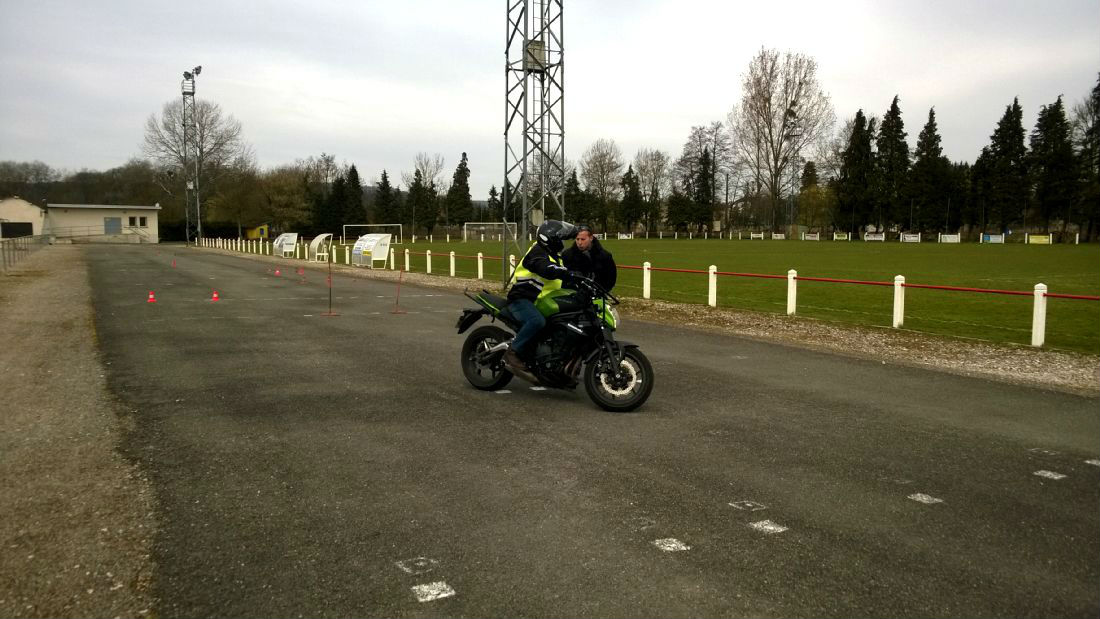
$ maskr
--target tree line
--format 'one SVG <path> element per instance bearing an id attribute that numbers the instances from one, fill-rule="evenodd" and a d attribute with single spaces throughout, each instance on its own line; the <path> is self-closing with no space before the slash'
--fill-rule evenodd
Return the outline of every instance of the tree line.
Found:
<path id="1" fill-rule="evenodd" d="M 628 161 L 612 138 L 600 138 L 586 148 L 577 162 L 561 161 L 566 173 L 561 186 L 566 218 L 607 231 L 751 229 L 767 230 L 912 231 L 1007 231 L 1014 227 L 1065 232 L 1071 225 L 1092 239 L 1100 210 L 1100 78 L 1088 97 L 1068 111 L 1061 95 L 1042 107 L 1030 136 L 1025 133 L 1019 100 L 1010 103 L 974 162 L 951 162 L 944 156 L 934 107 L 910 150 L 898 95 L 880 119 L 860 109 L 837 130 L 833 106 L 818 81 L 816 61 L 807 55 L 761 48 L 742 75 L 742 95 L 724 119 L 692 127 L 678 156 L 645 146 Z M 243 228 L 268 223 L 275 230 L 339 233 L 343 223 L 399 223 L 428 235 L 438 226 L 460 226 L 467 221 L 518 221 L 521 198 L 506 178 L 481 200 L 471 199 L 469 162 L 465 152 L 448 178 L 443 155 L 416 154 L 411 172 L 401 171 L 396 179 L 387 168 L 365 184 L 357 167 L 326 153 L 261 170 L 237 120 L 212 102 L 199 100 L 195 108 L 198 160 L 184 161 L 181 101 L 172 101 L 146 121 L 142 156 L 107 171 L 62 172 L 40 162 L 0 162 L 0 194 L 58 203 L 162 204 L 162 237 L 183 237 L 184 188 L 198 167 L 204 227 L 208 234 L 239 234 Z"/>

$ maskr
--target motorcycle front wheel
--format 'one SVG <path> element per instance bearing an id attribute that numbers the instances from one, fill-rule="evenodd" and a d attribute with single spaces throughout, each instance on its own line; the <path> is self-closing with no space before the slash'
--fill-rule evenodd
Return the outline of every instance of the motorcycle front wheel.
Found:
<path id="1" fill-rule="evenodd" d="M 513 376 L 505 367 L 501 354 L 495 354 L 492 361 L 484 363 L 478 361 L 478 357 L 497 345 L 511 340 L 513 335 L 498 327 L 487 325 L 476 329 L 469 334 L 463 345 L 461 353 L 461 364 L 464 376 L 476 388 L 481 390 L 494 391 L 502 388 L 509 383 Z"/>
<path id="2" fill-rule="evenodd" d="M 605 410 L 613 412 L 627 412 L 635 410 L 647 400 L 653 390 L 654 378 L 652 367 L 646 356 L 636 348 L 629 348 L 624 351 L 623 359 L 618 376 L 611 366 L 612 361 L 603 356 L 586 365 L 584 378 L 586 391 L 593 402 Z"/>

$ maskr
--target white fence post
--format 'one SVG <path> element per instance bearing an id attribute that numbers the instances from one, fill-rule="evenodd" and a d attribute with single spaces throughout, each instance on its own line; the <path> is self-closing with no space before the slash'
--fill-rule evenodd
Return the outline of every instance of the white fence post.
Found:
<path id="1" fill-rule="evenodd" d="M 404 251 L 404 262 L 405 260 L 404 270 L 409 273 L 410 267 L 410 253 L 408 247 Z"/>
<path id="2" fill-rule="evenodd" d="M 892 324 L 893 328 L 899 328 L 903 325 L 904 317 L 904 286 L 905 278 L 901 275 L 897 275 L 894 280 L 894 292 L 893 315 Z"/>
<path id="3" fill-rule="evenodd" d="M 391 247 L 389 254 L 389 266 L 390 270 L 395 270 L 395 249 Z"/>
<path id="4" fill-rule="evenodd" d="M 350 248 L 346 246 L 344 247 L 345 251 L 345 265 L 350 265 Z"/>
<path id="5" fill-rule="evenodd" d="M 643 263 L 643 299 L 651 299 L 651 263 L 647 261 Z"/>
<path id="6" fill-rule="evenodd" d="M 431 274 L 432 265 L 431 254 L 431 249 L 426 250 L 426 273 Z"/>
<path id="7" fill-rule="evenodd" d="M 1031 345 L 1034 347 L 1043 347 L 1045 340 L 1046 306 L 1047 306 L 1046 295 L 1048 288 L 1044 283 L 1035 284 L 1034 291 L 1034 298 Z"/>
<path id="8" fill-rule="evenodd" d="M 717 269 L 716 265 L 710 265 L 708 269 L 709 288 L 708 293 L 708 304 L 712 307 L 716 307 L 717 295 L 717 278 L 716 273 Z"/>
<path id="9" fill-rule="evenodd" d="M 511 254 L 509 256 L 509 261 L 511 272 L 512 270 L 513 274 L 516 268 L 516 259 L 515 255 Z"/>
<path id="10" fill-rule="evenodd" d="M 788 271 L 787 278 L 788 282 L 787 297 L 787 315 L 795 315 L 796 311 L 797 281 L 797 274 L 796 270 L 792 269 Z"/>
<path id="11" fill-rule="evenodd" d="M 483 253 L 478 251 L 477 258 L 477 279 L 479 280 L 483 279 L 484 275 L 484 270 Z"/>
<path id="12" fill-rule="evenodd" d="M 450 261 L 450 276 L 455 278 L 455 252 L 451 251 L 449 255 Z"/>

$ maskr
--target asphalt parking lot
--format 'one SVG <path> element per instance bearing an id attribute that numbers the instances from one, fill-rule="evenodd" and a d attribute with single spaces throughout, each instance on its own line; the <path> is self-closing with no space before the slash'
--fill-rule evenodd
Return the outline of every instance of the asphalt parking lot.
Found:
<path id="1" fill-rule="evenodd" d="M 455 292 L 404 286 L 398 307 L 393 283 L 336 274 L 331 317 L 324 272 L 285 267 L 277 277 L 271 264 L 196 249 L 88 247 L 97 332 L 110 388 L 135 422 L 123 450 L 147 471 L 156 491 L 161 529 L 155 542 L 157 614 L 171 616 L 1089 616 L 1100 614 L 1100 425 L 1097 400 L 659 325 L 626 322 L 620 335 L 639 344 L 654 364 L 657 382 L 651 401 L 633 414 L 605 414 L 581 392 L 534 390 L 517 380 L 498 393 L 475 391 L 461 376 L 455 319 L 469 301 Z"/>

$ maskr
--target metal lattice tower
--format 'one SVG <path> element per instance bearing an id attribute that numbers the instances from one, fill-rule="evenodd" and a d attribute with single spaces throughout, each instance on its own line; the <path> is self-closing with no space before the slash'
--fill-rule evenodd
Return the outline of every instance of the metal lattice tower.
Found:
<path id="1" fill-rule="evenodd" d="M 201 66 L 196 66 L 193 70 L 184 72 L 181 87 L 183 101 L 182 110 L 183 140 L 182 163 L 185 182 L 184 205 L 186 224 L 185 234 L 187 243 L 190 244 L 192 239 L 201 239 L 202 235 L 199 187 L 199 174 L 200 166 L 198 142 L 199 138 L 195 120 L 195 83 L 197 75 L 201 72 Z M 194 168 L 189 170 L 189 159 Z M 191 195 L 195 198 L 192 204 Z"/>
<path id="2" fill-rule="evenodd" d="M 564 81 L 562 0 L 507 0 L 505 147 L 505 182 L 502 202 L 506 219 L 514 207 L 519 206 L 519 235 L 526 242 L 529 228 L 541 224 L 547 211 L 564 219 Z"/>

